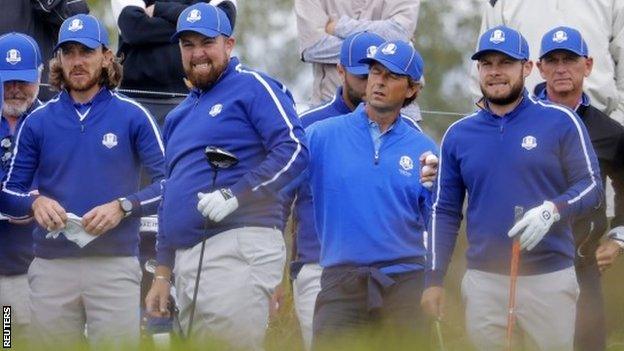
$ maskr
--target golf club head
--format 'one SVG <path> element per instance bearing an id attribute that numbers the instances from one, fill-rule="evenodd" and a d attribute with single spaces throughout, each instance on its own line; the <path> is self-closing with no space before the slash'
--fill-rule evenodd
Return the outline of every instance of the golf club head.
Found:
<path id="1" fill-rule="evenodd" d="M 205 155 L 208 162 L 213 169 L 222 169 L 229 168 L 236 165 L 239 161 L 237 157 L 233 154 L 225 150 L 212 146 L 207 146 L 205 150 Z"/>

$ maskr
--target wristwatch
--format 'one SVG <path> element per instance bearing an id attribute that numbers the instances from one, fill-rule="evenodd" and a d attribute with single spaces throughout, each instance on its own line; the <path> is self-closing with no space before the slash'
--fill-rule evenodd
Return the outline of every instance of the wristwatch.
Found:
<path id="1" fill-rule="evenodd" d="M 132 214 L 133 208 L 134 210 L 134 206 L 133 202 L 126 198 L 118 198 L 117 200 L 119 203 L 121 208 L 124 213 L 124 217 L 127 217 Z"/>

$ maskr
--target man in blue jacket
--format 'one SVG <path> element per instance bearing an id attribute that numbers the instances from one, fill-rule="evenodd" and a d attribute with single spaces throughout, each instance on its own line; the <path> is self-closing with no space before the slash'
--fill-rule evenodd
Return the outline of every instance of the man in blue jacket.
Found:
<path id="1" fill-rule="evenodd" d="M 321 242 L 320 264 L 323 268 L 321 279 L 321 290 L 317 297 L 314 318 L 314 348 L 323 343 L 327 338 L 379 323 L 399 332 L 419 333 L 424 330 L 418 301 L 424 285 L 425 254 L 424 233 L 429 211 L 430 192 L 420 184 L 419 160 L 422 153 L 436 149 L 435 142 L 409 125 L 400 115 L 401 108 L 415 99 L 420 89 L 419 80 L 423 72 L 423 60 L 410 44 L 402 41 L 391 41 L 381 44 L 372 56 L 361 61 L 370 64 L 366 89 L 366 104 L 360 104 L 353 112 L 314 123 L 307 129 L 311 158 L 309 173 L 316 228 Z"/>
<path id="2" fill-rule="evenodd" d="M 31 291 L 32 323 L 37 337 L 46 345 L 58 346 L 76 342 L 84 338 L 85 328 L 90 342 L 97 344 L 115 341 L 133 343 L 139 340 L 139 293 L 140 271 L 137 258 L 140 216 L 155 210 L 160 197 L 160 181 L 163 177 L 164 149 L 157 126 L 147 111 L 137 103 L 115 92 L 121 77 L 121 68 L 108 47 L 108 35 L 104 27 L 94 16 L 77 15 L 67 19 L 61 27 L 55 56 L 50 63 L 50 83 L 61 92 L 53 99 L 30 113 L 19 130 L 14 153 L 3 188 L 3 194 L 13 202 L 6 210 L 13 215 L 33 214 L 39 226 L 33 232 L 35 257 L 28 272 Z M 141 167 L 146 167 L 154 183 L 142 190 L 138 187 Z M 40 195 L 29 194 L 34 179 Z"/>
<path id="3" fill-rule="evenodd" d="M 524 80 L 532 69 L 527 42 L 517 31 L 502 26 L 493 28 L 480 37 L 478 50 L 471 58 L 477 61 L 483 95 L 479 111 L 456 122 L 449 127 L 442 141 L 437 191 L 433 208 L 430 242 L 431 260 L 427 276 L 428 289 L 423 294 L 422 303 L 429 313 L 438 318 L 443 314 L 443 279 L 457 238 L 466 191 L 469 199 L 467 208 L 468 268 L 462 283 L 462 292 L 466 306 L 466 324 L 470 338 L 478 350 L 499 350 L 504 347 L 507 324 L 511 249 L 513 240 L 518 240 L 522 249 L 516 295 L 517 333 L 521 330 L 529 337 L 524 339 L 542 350 L 572 350 L 576 304 L 578 289 L 573 263 L 575 252 L 569 221 L 599 205 L 603 194 L 597 160 L 586 130 L 578 117 L 568 109 L 532 99 L 524 89 Z M 514 225 L 516 207 L 524 209 L 524 216 Z"/>
<path id="4" fill-rule="evenodd" d="M 170 288 L 169 281 L 173 268 L 183 330 L 187 330 L 193 305 L 193 298 L 202 244 L 205 238 L 205 251 L 195 308 L 192 336 L 216 336 L 243 348 L 262 349 L 269 308 L 269 298 L 281 280 L 285 258 L 285 246 L 280 230 L 283 226 L 283 205 L 279 193 L 284 186 L 289 184 L 307 167 L 308 153 L 303 143 L 304 133 L 297 118 L 292 97 L 280 83 L 265 75 L 243 67 L 236 57 L 231 57 L 235 42 L 229 21 L 223 11 L 209 4 L 198 3 L 181 12 L 174 38 L 179 41 L 184 69 L 194 88 L 186 99 L 167 116 L 164 129 L 166 148 L 166 177 L 159 217 L 157 252 L 158 266 L 152 287 L 146 299 L 147 308 L 156 316 L 165 313 Z M 207 161 L 204 151 L 209 146 L 220 148 L 236 156 L 238 164 L 215 173 Z"/>
<path id="5" fill-rule="evenodd" d="M 580 291 L 577 307 L 575 338 L 575 349 L 580 350 L 602 351 L 606 349 L 606 325 L 600 276 L 600 272 L 609 267 L 620 253 L 624 243 L 624 127 L 592 105 L 589 97 L 584 92 L 585 78 L 591 75 L 594 60 L 589 54 L 588 46 L 578 30 L 570 27 L 556 27 L 544 34 L 541 42 L 540 59 L 536 64 L 545 83 L 536 86 L 536 95 L 541 99 L 563 105 L 575 111 L 584 123 L 598 158 L 602 176 L 601 183 L 605 186 L 607 175 L 611 179 L 615 193 L 614 201 L 615 216 L 609 223 L 605 206 L 596 209 L 587 215 L 577 219 L 572 226 L 576 250 L 575 265 Z M 600 240 L 608 229 L 607 239 L 600 245 Z"/>
<path id="6" fill-rule="evenodd" d="M 0 37 L 0 56 L 8 58 L 0 61 L 0 73 L 4 78 L 4 91 L 2 111 L 2 118 L 0 122 L 0 170 L 3 179 L 8 171 L 15 145 L 15 134 L 26 117 L 30 112 L 41 104 L 37 98 L 43 65 L 39 47 L 33 38 L 21 33 L 9 33 Z M 28 268 L 33 258 L 33 245 L 32 232 L 34 228 L 33 219 L 30 217 L 23 220 L 5 219 L 0 220 L 0 301 L 2 306 L 11 306 L 14 326 L 13 342 L 14 346 L 21 347 L 21 340 L 15 340 L 23 335 L 30 323 L 29 290 L 27 274 Z"/>

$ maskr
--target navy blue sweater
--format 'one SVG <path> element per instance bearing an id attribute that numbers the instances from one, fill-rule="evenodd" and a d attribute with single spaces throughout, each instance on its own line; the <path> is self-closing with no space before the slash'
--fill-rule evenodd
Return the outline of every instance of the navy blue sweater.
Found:
<path id="1" fill-rule="evenodd" d="M 55 239 L 46 239 L 46 229 L 37 226 L 34 232 L 34 253 L 36 257 L 51 258 L 94 256 L 137 256 L 140 215 L 155 212 L 160 198 L 160 182 L 163 178 L 164 160 L 164 149 L 158 127 L 146 109 L 127 97 L 106 89 L 101 89 L 95 96 L 84 113 L 82 122 L 73 100 L 66 90 L 44 105 L 36 109 L 27 117 L 19 130 L 13 159 L 6 179 L 3 184 L 3 198 L 8 199 L 10 203 L 6 210 L 9 215 L 20 216 L 30 213 L 33 199 L 28 192 L 36 175 L 40 194 L 56 200 L 66 211 L 82 216 L 93 208 L 124 196 L 140 205 L 131 217 L 123 219 L 117 227 L 102 235 L 81 249 L 62 235 Z M 151 185 L 139 191 L 140 173 L 142 164 L 154 181 Z"/>
<path id="2" fill-rule="evenodd" d="M 383 134 L 379 153 L 376 157 L 365 107 L 363 103 L 351 113 L 317 122 L 306 129 L 311 157 L 309 172 L 316 227 L 321 241 L 320 263 L 324 268 L 346 264 L 364 266 L 388 263 L 383 269 L 384 273 L 396 273 L 419 268 L 423 270 L 426 251 L 424 234 L 430 213 L 431 192 L 420 185 L 419 157 L 423 152 L 437 150 L 435 143 L 425 135 L 412 128 L 405 119 L 399 118 L 390 130 Z M 414 267 L 414 262 L 403 264 L 395 264 L 391 262 L 413 260 L 421 263 Z"/>
<path id="3" fill-rule="evenodd" d="M 525 92 L 522 101 L 515 109 L 502 117 L 494 115 L 487 109 L 483 109 L 454 123 L 447 131 L 442 141 L 436 200 L 433 208 L 430 249 L 431 265 L 428 275 L 428 285 L 441 285 L 455 244 L 461 219 L 464 196 L 468 193 L 467 222 L 467 235 L 469 246 L 467 252 L 468 268 L 508 275 L 512 241 L 507 234 L 514 221 L 514 206 L 522 206 L 525 211 L 540 205 L 546 200 L 554 202 L 562 219 L 553 225 L 548 233 L 532 251 L 522 251 L 520 270 L 521 275 L 538 274 L 556 271 L 573 265 L 574 247 L 569 221 L 599 205 L 602 194 L 598 164 L 584 125 L 575 113 L 563 107 L 533 100 Z"/>
<path id="4" fill-rule="evenodd" d="M 278 82 L 262 74 L 242 67 L 234 56 L 217 82 L 206 91 L 193 90 L 187 98 L 167 116 L 163 132 L 166 145 L 166 179 L 161 207 L 159 211 L 159 231 L 157 241 L 157 258 L 159 263 L 173 268 L 176 249 L 192 247 L 204 239 L 229 229 L 252 226 L 283 228 L 283 204 L 279 192 L 286 184 L 290 184 L 306 167 L 308 160 L 307 148 L 303 145 L 304 133 L 296 114 L 293 99 L 285 88 Z M 197 209 L 197 192 L 206 192 L 220 188 L 230 188 L 239 201 L 239 208 L 217 224 L 210 223 L 207 233 L 204 229 L 204 219 Z M 211 185 L 213 172 L 204 155 L 205 146 L 215 146 L 226 150 L 237 156 L 239 162 L 236 166 L 219 171 L 214 189 Z"/>

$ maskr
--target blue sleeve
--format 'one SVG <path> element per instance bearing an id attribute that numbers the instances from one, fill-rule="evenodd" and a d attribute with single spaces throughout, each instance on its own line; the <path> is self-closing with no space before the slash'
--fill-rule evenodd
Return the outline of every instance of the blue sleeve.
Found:
<path id="1" fill-rule="evenodd" d="M 232 193 L 243 203 L 250 197 L 256 197 L 277 196 L 280 190 L 292 181 L 306 168 L 308 161 L 308 152 L 304 142 L 304 132 L 298 119 L 293 101 L 287 91 L 280 89 L 278 85 L 254 71 L 241 71 L 253 75 L 257 82 L 252 100 L 247 108 L 247 114 L 250 121 L 261 137 L 264 148 L 268 153 L 265 159 L 257 167 L 246 174 L 231 187 Z"/>
<path id="2" fill-rule="evenodd" d="M 161 187 L 160 183 L 164 178 L 164 144 L 158 126 L 150 114 L 145 109 L 141 108 L 138 112 L 139 115 L 136 120 L 134 137 L 135 149 L 138 154 L 142 165 L 149 175 L 151 180 L 151 184 L 137 192 L 127 196 L 129 200 L 138 205 L 140 210 L 133 213 L 133 215 L 140 216 L 156 214 L 161 197 Z"/>
<path id="3" fill-rule="evenodd" d="M 36 136 L 31 118 L 27 118 L 18 131 L 14 153 L 9 171 L 3 183 L 1 203 L 3 208 L 1 212 L 5 213 L 13 217 L 22 217 L 30 215 L 32 204 L 34 197 L 29 194 L 34 177 L 38 164 L 40 148 Z"/>
<path id="4" fill-rule="evenodd" d="M 439 171 L 437 181 L 435 185 L 435 198 L 432 210 L 431 221 L 427 246 L 429 260 L 426 275 L 426 286 L 442 286 L 444 277 L 454 249 L 462 217 L 462 210 L 466 189 L 462 179 L 459 162 L 456 157 L 451 136 L 449 130 L 443 139 L 441 145 L 439 163 Z"/>
<path id="5" fill-rule="evenodd" d="M 173 269 L 175 261 L 175 250 L 170 245 L 168 241 L 168 235 L 164 230 L 165 226 L 162 225 L 163 219 L 162 213 L 163 201 L 160 201 L 158 208 L 158 231 L 156 239 L 156 259 L 159 265 L 167 266 Z M 168 132 L 170 128 L 170 120 L 166 118 L 163 130 L 163 143 L 166 148 L 168 137 Z M 161 192 L 163 200 L 166 196 L 166 178 L 161 183 Z M 167 170 L 169 169 L 169 165 L 165 165 Z"/>
<path id="6" fill-rule="evenodd" d="M 564 193 L 551 200 L 556 205 L 562 219 L 570 217 L 576 217 L 588 213 L 593 209 L 599 207 L 603 196 L 603 190 L 597 158 L 586 129 L 579 117 L 573 111 L 563 110 L 569 117 L 561 127 L 562 134 L 561 145 L 561 162 L 564 169 L 569 187 Z"/>

